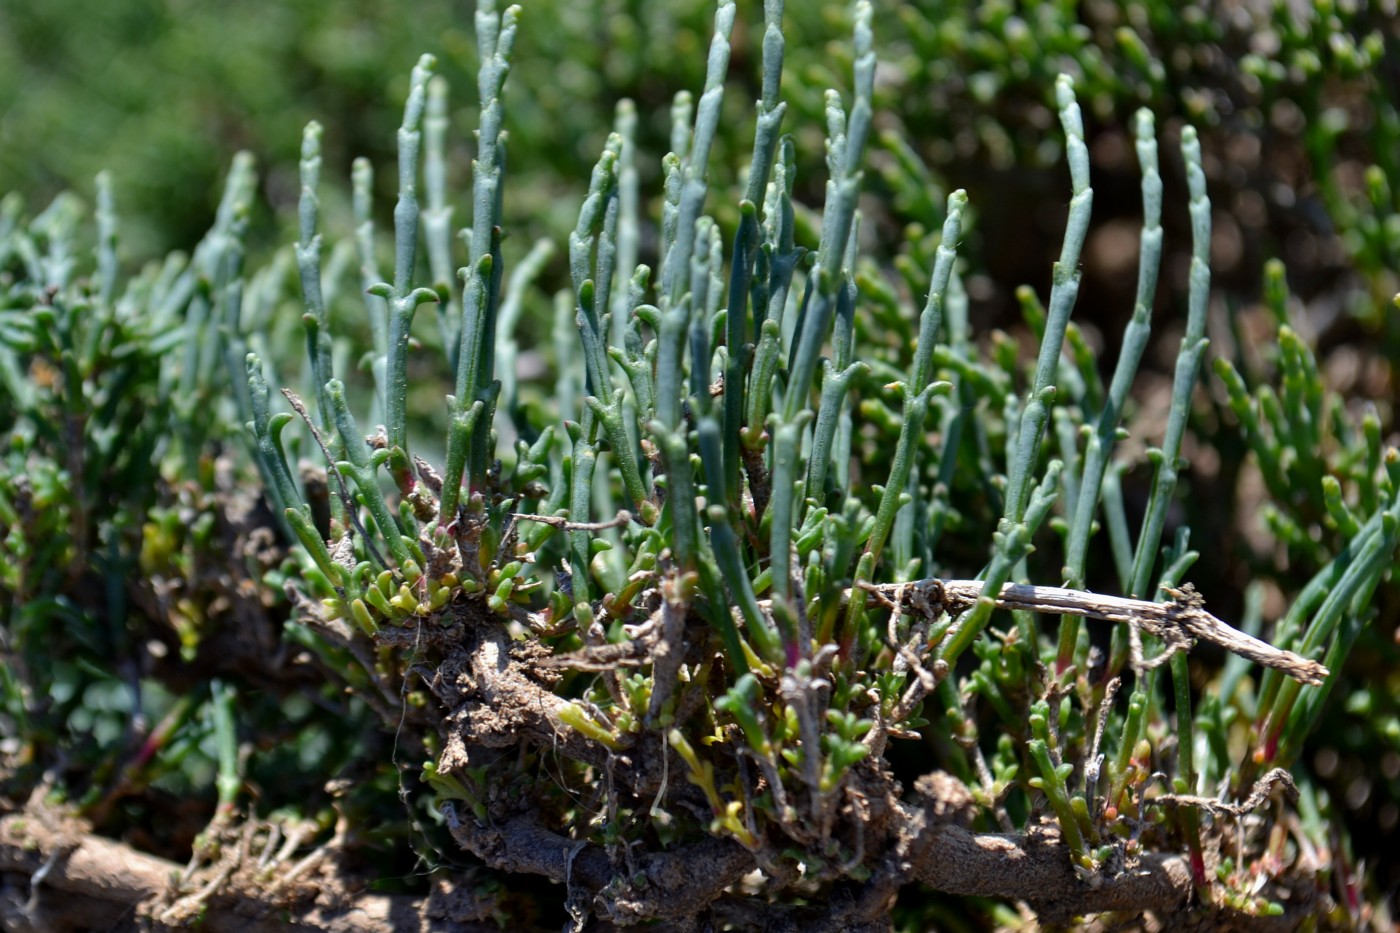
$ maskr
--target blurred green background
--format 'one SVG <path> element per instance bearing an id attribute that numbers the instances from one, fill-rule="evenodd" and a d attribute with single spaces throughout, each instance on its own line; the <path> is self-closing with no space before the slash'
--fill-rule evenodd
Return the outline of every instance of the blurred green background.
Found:
<path id="1" fill-rule="evenodd" d="M 1391 180 L 1400 168 L 1400 64 L 1394 4 L 1211 3 L 1119 2 L 1017 4 L 919 0 L 876 5 L 880 150 L 872 159 L 876 176 L 910 153 L 927 165 L 930 197 L 920 204 L 867 205 L 868 236 L 898 242 L 903 222 L 931 220 L 947 184 L 969 188 L 996 320 L 1013 311 L 1011 289 L 1022 282 L 1043 286 L 1062 229 L 1065 173 L 1049 98 L 1056 72 L 1075 74 L 1095 162 L 1095 229 L 1086 258 L 1086 303 L 1101 297 L 1109 334 L 1131 308 L 1132 252 L 1114 248 L 1114 235 L 1137 224 L 1136 168 L 1128 133 L 1135 108 L 1149 105 L 1169 140 L 1187 119 L 1202 128 L 1218 216 L 1215 281 L 1247 293 L 1257 290 L 1261 262 L 1273 254 L 1290 261 L 1290 284 L 1306 298 L 1330 289 L 1354 266 L 1369 280 L 1345 288 L 1385 299 L 1395 291 L 1396 192 L 1371 190 L 1365 171 L 1374 164 Z M 466 193 L 476 114 L 472 5 L 431 0 L 406 7 L 368 2 L 192 2 L 145 0 L 19 2 L 0 2 L 0 190 L 25 191 L 34 210 L 63 189 L 89 196 L 97 170 L 113 171 L 128 260 L 191 246 L 208 227 L 231 153 L 249 149 L 260 165 L 265 227 L 294 209 L 300 129 L 313 118 L 325 125 L 325 182 L 344 188 L 352 158 L 367 155 L 375 164 L 385 220 L 393 197 L 394 136 L 410 69 L 420 52 L 434 53 L 453 93 L 451 187 Z M 674 93 L 701 85 L 714 4 L 700 0 L 538 0 L 523 5 L 515 70 L 506 91 L 509 173 L 505 217 L 517 239 L 567 231 L 619 97 L 638 101 L 641 190 L 655 192 Z M 825 87 L 846 88 L 845 4 L 788 3 L 785 96 L 794 112 L 786 123 L 816 137 Z M 730 92 L 713 179 L 721 189 L 747 159 L 756 86 L 760 4 L 740 5 L 730 71 Z M 824 174 L 815 137 L 801 145 L 800 192 L 810 206 L 820 203 Z M 1179 189 L 1179 162 L 1165 165 L 1168 205 Z M 1184 210 L 1167 212 L 1168 226 L 1184 223 Z"/>
<path id="2" fill-rule="evenodd" d="M 381 170 L 381 191 L 392 200 L 394 140 L 411 67 L 421 52 L 432 52 L 452 89 L 455 190 L 469 186 L 470 128 L 476 125 L 475 75 L 477 64 L 471 4 L 434 1 L 411 6 L 364 2 L 255 2 L 246 4 L 137 0 L 98 4 L 61 0 L 44 4 L 0 3 L 0 189 L 25 191 L 35 205 L 68 188 L 89 196 L 96 171 L 112 170 L 123 217 L 126 256 L 144 257 L 195 243 L 210 224 L 222 176 L 234 151 L 246 148 L 257 157 L 265 201 L 276 212 L 290 211 L 297 195 L 296 166 L 302 127 L 313 118 L 325 125 L 325 180 L 346 189 L 351 159 L 367 155 Z M 529 65 L 513 76 L 509 95 L 510 169 L 532 182 L 512 185 L 510 215 L 570 225 L 577 206 L 558 194 L 575 192 L 607 134 L 615 101 L 624 94 L 637 97 L 651 144 L 668 132 L 670 94 L 701 82 L 711 11 L 706 3 L 549 3 L 530 4 L 522 14 L 518 58 Z M 651 33 L 666 41 L 643 41 Z"/>

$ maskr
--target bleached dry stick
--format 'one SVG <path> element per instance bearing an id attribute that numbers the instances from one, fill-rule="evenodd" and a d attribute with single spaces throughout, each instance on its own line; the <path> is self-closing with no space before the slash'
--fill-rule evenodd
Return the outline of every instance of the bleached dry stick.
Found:
<path id="1" fill-rule="evenodd" d="M 1249 660 L 1276 669 L 1301 682 L 1319 686 L 1330 672 L 1322 664 L 1276 647 L 1236 629 L 1206 611 L 1201 597 L 1189 584 L 1179 589 L 1166 589 L 1173 601 L 1162 603 L 1097 594 L 1079 590 L 1024 584 L 1005 584 L 994 600 L 999 609 L 1026 610 L 1097 619 L 1134 626 L 1165 641 L 1169 652 L 1188 649 L 1195 638 L 1208 641 Z M 975 604 L 986 586 L 982 581 L 929 579 L 901 584 L 863 584 L 864 588 L 907 611 L 942 611 L 954 615 Z"/>
<path id="2" fill-rule="evenodd" d="M 523 513 L 513 513 L 510 517 L 514 520 L 531 521 L 550 525 L 568 531 L 599 531 L 627 525 L 632 519 L 631 512 L 622 509 L 615 518 L 600 522 L 573 522 L 561 516 L 553 516 L 541 514 Z"/>

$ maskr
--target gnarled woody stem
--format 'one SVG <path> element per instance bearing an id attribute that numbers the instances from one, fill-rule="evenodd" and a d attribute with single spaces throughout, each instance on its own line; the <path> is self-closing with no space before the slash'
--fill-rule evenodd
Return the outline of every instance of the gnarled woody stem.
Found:
<path id="1" fill-rule="evenodd" d="M 600 916 L 625 925 L 654 919 L 680 919 L 696 917 L 755 866 L 755 856 L 731 840 L 713 836 L 669 851 L 638 853 L 631 864 L 637 873 L 630 879 L 601 846 L 568 838 L 543 826 L 532 813 L 522 813 L 489 825 L 479 824 L 448 801 L 441 806 L 445 822 L 458 843 L 491 866 L 512 873 L 536 874 L 567 886 L 571 893 L 582 892 Z"/>
<path id="2" fill-rule="evenodd" d="M 32 805 L 26 811 L 0 818 L 0 930 L 69 931 L 96 929 L 169 929 L 141 917 L 168 895 L 183 866 L 84 831 L 80 826 L 54 819 L 46 809 Z M 407 930 L 444 930 L 459 933 L 488 933 L 499 928 L 489 920 L 458 919 L 463 911 L 489 916 L 493 905 L 487 900 L 476 910 L 471 892 L 440 888 L 427 896 L 360 894 L 339 899 L 324 890 L 311 897 L 291 897 L 275 890 L 275 876 L 262 889 L 225 885 L 209 897 L 200 915 L 200 930 L 248 933 L 300 930 L 336 933 L 392 933 Z M 20 878 L 22 888 L 10 884 Z"/>
<path id="3" fill-rule="evenodd" d="M 1190 585 L 1168 591 L 1174 600 L 1162 603 L 1111 596 L 1064 588 L 1008 583 L 993 598 L 998 607 L 1084 617 L 1131 625 L 1166 641 L 1169 651 L 1188 648 L 1193 639 L 1203 639 L 1256 663 L 1277 669 L 1300 682 L 1319 686 L 1330 672 L 1322 664 L 1276 647 L 1236 629 L 1206 611 L 1202 599 Z M 898 584 L 861 584 L 864 588 L 901 609 L 955 615 L 982 598 L 986 584 L 975 580 L 943 580 L 929 579 Z"/>
<path id="4" fill-rule="evenodd" d="M 1077 875 L 1053 824 L 1043 824 L 1027 833 L 977 833 L 968 828 L 972 808 L 972 793 L 953 776 L 936 771 L 917 780 L 914 801 L 895 803 L 903 816 L 871 878 L 824 906 L 813 909 L 743 900 L 746 927 L 761 921 L 773 929 L 799 928 L 817 933 L 890 929 L 889 910 L 901 886 L 917 881 L 943 893 L 1025 901 L 1044 922 L 1066 924 L 1086 915 L 1109 912 L 1176 914 L 1191 905 L 1195 892 L 1188 860 L 1182 855 L 1149 852 L 1129 869 L 1091 883 Z M 500 870 L 540 875 L 567 886 L 571 901 L 578 896 L 602 917 L 623 926 L 648 920 L 692 920 L 712 908 L 720 915 L 736 913 L 731 887 L 756 866 L 756 856 L 730 840 L 711 838 L 669 851 L 637 854 L 630 861 L 631 877 L 600 846 L 570 838 L 544 827 L 532 813 L 521 813 L 490 825 L 478 823 L 448 803 L 442 809 L 449 828 L 461 846 Z M 1239 916 L 1263 928 L 1294 929 L 1313 909 L 1307 897 L 1291 902 L 1285 915 L 1271 920 Z"/>

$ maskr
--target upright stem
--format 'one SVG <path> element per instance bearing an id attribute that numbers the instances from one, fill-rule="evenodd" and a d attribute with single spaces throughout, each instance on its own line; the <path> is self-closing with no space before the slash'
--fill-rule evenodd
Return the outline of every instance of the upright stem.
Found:
<path id="1" fill-rule="evenodd" d="M 1211 233 L 1210 201 L 1207 196 L 1199 142 L 1194 128 L 1189 126 L 1183 130 L 1181 146 L 1186 165 L 1193 238 L 1188 319 L 1177 360 L 1169 419 L 1161 449 L 1149 451 L 1149 458 L 1155 463 L 1154 481 L 1145 518 L 1135 551 L 1130 595 L 1141 597 L 1150 595 L 1152 572 L 1156 564 L 1158 546 L 1182 463 L 1179 454 L 1191 403 L 1191 397 L 1208 340 L 1204 336 L 1210 284 L 1209 256 Z"/>
<path id="2" fill-rule="evenodd" d="M 1053 282 L 1045 327 L 1031 389 L 1021 417 L 1017 443 L 1009 453 L 1011 458 L 1002 524 L 1022 522 L 1034 476 L 1050 403 L 1054 397 L 1054 384 L 1065 332 L 1080 284 L 1079 258 L 1088 227 L 1093 195 L 1089 182 L 1089 156 L 1084 140 L 1082 117 L 1074 94 L 1073 81 L 1066 75 L 1060 75 L 1055 86 L 1061 122 L 1066 134 L 1066 151 L 1071 173 L 1073 191 L 1060 260 L 1054 265 Z"/>

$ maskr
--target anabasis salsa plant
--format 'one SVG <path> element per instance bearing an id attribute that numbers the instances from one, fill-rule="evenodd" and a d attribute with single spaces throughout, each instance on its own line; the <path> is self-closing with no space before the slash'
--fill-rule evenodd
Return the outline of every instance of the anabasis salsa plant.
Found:
<path id="1" fill-rule="evenodd" d="M 1213 618 L 1184 579 L 1194 558 L 1185 527 L 1163 542 L 1188 420 L 1208 341 L 1210 209 L 1193 129 L 1180 132 L 1194 245 L 1187 315 L 1165 431 L 1149 454 L 1154 483 L 1135 541 L 1111 461 L 1149 329 L 1163 235 L 1158 146 L 1149 112 L 1137 118 L 1143 211 L 1137 304 L 1109 385 L 1087 340 L 1068 330 L 1093 192 L 1073 82 L 1063 75 L 1054 87 L 1072 179 L 1069 219 L 1047 306 L 1024 299 L 1040 348 L 1029 370 L 1011 345 L 979 348 L 956 267 L 968 199 L 950 194 L 939 232 L 912 235 L 894 268 L 862 266 L 858 203 L 876 70 L 868 3 L 855 6 L 853 95 L 826 94 L 826 197 L 811 242 L 798 237 L 793 136 L 784 136 L 782 3 L 768 2 L 752 159 L 731 231 L 710 217 L 709 157 L 728 70 L 735 4 L 720 3 L 703 92 L 676 100 L 658 224 L 639 190 L 634 110 L 622 104 L 566 247 L 571 284 L 555 315 L 553 400 L 528 391 L 506 364 L 518 358 L 513 327 L 546 247 L 537 247 L 507 275 L 503 242 L 505 86 L 518 10 L 478 9 L 481 114 L 463 266 L 456 273 L 443 162 L 444 93 L 426 55 L 416 68 L 402 126 L 392 281 L 379 280 L 363 202 L 359 240 L 374 338 L 368 436 L 351 413 L 320 291 L 316 126 L 305 137 L 299 257 L 313 405 L 285 393 L 331 465 L 329 522 L 321 528 L 280 447 L 291 414 L 272 415 L 260 358 L 248 356 L 253 432 L 268 487 L 305 555 L 297 617 L 363 666 L 359 676 L 388 698 L 406 692 L 431 757 L 424 769 L 456 842 L 495 867 L 565 883 L 571 911 L 621 922 L 702 917 L 745 926 L 773 916 L 842 929 L 880 921 L 905 883 L 1027 902 L 1051 923 L 1105 911 L 1345 917 L 1349 869 L 1323 856 L 1322 824 L 1287 772 L 1395 548 L 1397 454 L 1382 450 L 1373 420 L 1356 426 L 1326 398 L 1308 349 L 1285 329 L 1280 345 L 1285 405 L 1260 403 L 1226 361 L 1219 368 L 1276 496 L 1312 479 L 1347 540 L 1296 600 L 1270 646 Z M 438 468 L 411 453 L 406 403 L 415 312 L 434 304 L 448 378 L 446 462 Z M 1122 598 L 1083 591 L 1098 516 L 1104 516 Z M 1192 689 L 1186 649 L 1203 638 L 1238 654 L 1199 698 Z M 903 789 L 889 761 L 900 743 L 920 742 L 923 777 Z M 1114 622 L 1109 645 L 1092 638 L 1081 616 Z M 1064 556 L 1056 580 L 1033 545 Z M 1327 422 L 1346 448 L 1328 463 Z"/>
<path id="2" fill-rule="evenodd" d="M 1068 218 L 1047 301 L 1020 293 L 1034 354 L 1003 335 L 978 334 L 960 257 L 973 206 L 959 189 L 938 210 L 938 230 L 911 227 L 893 248 L 862 232 L 860 203 L 877 68 L 869 2 L 854 4 L 850 91 L 825 94 L 825 195 L 818 214 L 795 197 L 797 128 L 785 122 L 783 0 L 766 0 L 752 158 L 737 192 L 711 192 L 710 171 L 738 9 L 720 0 L 702 93 L 676 95 L 658 196 L 642 192 L 636 108 L 621 102 L 566 246 L 568 286 L 555 297 L 549 346 L 521 346 L 554 247 L 508 241 L 506 82 L 520 11 L 478 3 L 479 107 L 468 226 L 456 233 L 447 159 L 448 97 L 428 55 L 414 68 L 401 128 L 391 274 L 380 272 L 368 162 L 354 165 L 354 227 L 326 262 L 320 214 L 321 127 L 304 133 L 296 265 L 306 362 L 286 352 L 285 305 L 270 297 L 245 314 L 240 246 L 226 248 L 214 300 L 224 325 L 207 351 L 238 371 L 234 394 L 277 526 L 295 555 L 261 585 L 283 581 L 293 605 L 292 636 L 394 736 L 393 757 L 424 761 L 404 819 L 435 820 L 515 890 L 539 875 L 553 882 L 574 924 L 666 921 L 734 928 L 881 929 L 930 923 L 946 909 L 1007 925 L 1025 922 L 1015 903 L 1056 925 L 1087 917 L 1236 924 L 1263 917 L 1341 927 L 1361 921 L 1363 878 L 1336 836 L 1325 797 L 1294 767 L 1393 559 L 1400 520 L 1400 454 L 1384 445 L 1377 411 L 1356 415 L 1326 388 L 1311 349 L 1290 326 L 1282 267 L 1269 270 L 1278 334 L 1261 367 L 1217 355 L 1214 373 L 1256 461 L 1287 559 L 1306 569 L 1267 638 L 1258 599 L 1237 628 L 1215 617 L 1190 583 L 1190 529 L 1171 518 L 1209 346 L 1211 208 L 1194 129 L 1161 156 L 1150 111 L 1135 120 L 1142 210 L 1136 302 L 1112 370 L 1072 319 L 1094 192 L 1074 81 L 1062 74 L 1052 88 L 1071 179 Z M 1184 326 L 1164 418 L 1135 419 L 1134 380 L 1150 339 L 1167 210 L 1187 216 L 1192 248 Z M 1148 443 L 1149 497 L 1137 505 L 1123 493 L 1125 432 Z M 355 347 L 338 286 L 357 262 L 371 344 Z M 445 438 L 425 437 L 408 398 L 437 379 Z M 912 148 L 886 179 L 906 201 L 926 197 Z M 226 234 L 245 214 L 252 166 L 240 159 L 230 180 Z M 219 770 L 226 813 L 240 794 L 239 766 L 225 746 Z M 1191 647 L 1204 640 L 1231 653 L 1221 670 L 1192 666 Z M 1186 203 L 1164 205 L 1161 163 L 1185 177 Z M 525 351 L 550 359 L 547 381 L 525 376 Z M 276 261 L 253 294 L 273 293 L 286 260 Z M 11 497 L 0 523 L 26 528 Z M 1114 581 L 1113 595 L 1087 591 L 1089 581 Z"/>

